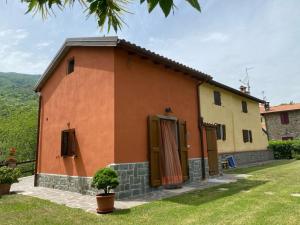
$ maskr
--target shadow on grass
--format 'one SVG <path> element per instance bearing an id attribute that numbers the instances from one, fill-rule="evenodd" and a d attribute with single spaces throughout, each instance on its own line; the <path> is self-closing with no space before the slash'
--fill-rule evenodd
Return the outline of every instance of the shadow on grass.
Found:
<path id="1" fill-rule="evenodd" d="M 239 168 L 231 169 L 224 170 L 223 172 L 229 174 L 236 174 L 241 173 L 245 174 L 261 170 L 270 168 L 279 166 L 288 164 L 296 161 L 294 160 L 277 160 L 279 161 L 274 161 L 270 163 L 261 165 L 250 165 L 248 168 L 247 166 Z"/>
<path id="2" fill-rule="evenodd" d="M 252 189 L 258 186 L 266 184 L 268 181 L 257 180 L 253 180 L 241 179 L 234 183 L 226 184 L 217 186 L 202 190 L 195 191 L 181 195 L 165 199 L 162 200 L 162 201 L 178 203 L 179 204 L 193 205 L 196 206 L 217 200 L 231 196 L 239 193 L 243 191 L 247 191 Z"/>

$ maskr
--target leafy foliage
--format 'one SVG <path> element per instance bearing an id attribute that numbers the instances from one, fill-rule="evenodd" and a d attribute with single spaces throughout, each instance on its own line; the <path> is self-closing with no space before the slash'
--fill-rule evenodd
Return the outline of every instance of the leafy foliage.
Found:
<path id="1" fill-rule="evenodd" d="M 31 12 L 35 13 L 40 12 L 45 19 L 49 14 L 53 13 L 53 6 L 55 6 L 62 10 L 67 5 L 72 6 L 76 1 L 85 7 L 89 15 L 93 15 L 97 18 L 98 24 L 102 29 L 107 21 L 108 28 L 108 32 L 112 26 L 116 33 L 121 28 L 124 23 L 121 16 L 125 13 L 128 13 L 126 6 L 132 1 L 128 0 L 20 0 L 24 3 L 27 3 L 28 8 L 27 13 Z M 174 0 L 147 0 L 147 4 L 149 13 L 151 13 L 158 4 L 166 17 L 170 14 L 171 10 L 174 10 L 175 6 Z M 192 7 L 199 11 L 201 11 L 200 5 L 198 0 L 186 0 Z M 140 3 L 143 4 L 146 0 L 140 0 Z"/>
<path id="2" fill-rule="evenodd" d="M 269 144 L 268 148 L 272 150 L 274 154 L 274 158 L 277 159 L 289 159 L 296 158 L 296 156 L 300 154 L 300 140 L 291 140 L 285 141 L 277 140 L 275 141 L 270 141 Z"/>
<path id="3" fill-rule="evenodd" d="M 110 190 L 117 187 L 119 185 L 118 176 L 116 172 L 113 169 L 109 168 L 103 168 L 95 173 L 95 174 L 92 181 L 92 187 L 99 189 L 97 190 L 103 189 L 105 193 L 106 194 L 110 193 Z"/>
<path id="4" fill-rule="evenodd" d="M 21 171 L 17 168 L 12 168 L 4 166 L 2 167 L 0 167 L 0 184 L 10 184 L 17 183 L 18 181 L 18 179 L 21 175 Z"/>
<path id="5" fill-rule="evenodd" d="M 16 159 L 19 161 L 31 160 L 35 158 L 37 123 L 38 99 L 37 95 L 34 93 L 33 88 L 39 77 L 13 73 L 0 73 L 0 150 L 1 151 L 0 158 L 0 163 L 8 157 L 9 149 L 13 147 L 16 148 Z"/>

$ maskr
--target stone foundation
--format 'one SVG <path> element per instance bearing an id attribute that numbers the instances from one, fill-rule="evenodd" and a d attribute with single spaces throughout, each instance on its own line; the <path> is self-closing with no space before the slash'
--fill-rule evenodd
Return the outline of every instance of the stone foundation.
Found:
<path id="1" fill-rule="evenodd" d="M 223 153 L 219 154 L 219 158 L 222 160 L 223 160 L 228 156 L 234 156 L 234 157 L 236 161 L 237 165 L 245 165 L 253 163 L 271 160 L 275 159 L 274 158 L 273 152 L 270 150 L 260 150 L 256 151 L 249 151 L 241 152 Z"/>
<path id="2" fill-rule="evenodd" d="M 149 181 L 149 162 L 142 162 L 140 163 L 131 163 L 113 164 L 108 166 L 113 169 L 118 173 L 119 177 L 120 185 L 114 190 L 116 194 L 116 199 L 128 198 L 141 195 L 162 189 L 162 187 L 154 188 L 150 186 Z M 37 174 L 37 182 L 38 186 L 46 187 L 51 188 L 69 191 L 82 193 L 83 194 L 95 195 L 98 191 L 90 187 L 92 177 L 65 176 L 67 175 L 41 174 Z M 202 177 L 201 158 L 195 158 L 193 159 L 189 159 L 189 183 L 196 183 L 201 181 Z M 208 165 L 207 158 L 205 158 L 206 176 L 208 178 Z"/>

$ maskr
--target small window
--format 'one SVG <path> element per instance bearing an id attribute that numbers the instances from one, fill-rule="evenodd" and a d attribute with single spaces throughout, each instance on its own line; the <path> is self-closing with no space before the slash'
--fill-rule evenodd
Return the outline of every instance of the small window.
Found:
<path id="1" fill-rule="evenodd" d="M 244 143 L 248 142 L 252 143 L 253 142 L 252 135 L 252 131 L 250 130 L 242 130 L 243 136 L 243 141 Z"/>
<path id="2" fill-rule="evenodd" d="M 285 140 L 293 140 L 293 137 L 287 136 L 283 137 L 282 138 L 283 142 Z"/>
<path id="3" fill-rule="evenodd" d="M 67 74 L 70 74 L 74 72 L 75 63 L 75 59 L 73 58 L 72 58 L 68 60 L 67 70 Z"/>
<path id="4" fill-rule="evenodd" d="M 247 104 L 247 102 L 246 101 L 242 101 L 242 112 L 247 113 L 248 113 Z"/>
<path id="5" fill-rule="evenodd" d="M 221 106 L 221 95 L 219 91 L 214 91 L 214 104 L 217 105 Z"/>
<path id="6" fill-rule="evenodd" d="M 281 112 L 280 114 L 281 124 L 289 124 L 289 117 L 288 112 Z"/>
<path id="7" fill-rule="evenodd" d="M 217 140 L 226 140 L 226 126 L 223 124 L 224 125 L 218 124 L 217 123 L 216 130 L 217 136 Z"/>
<path id="8" fill-rule="evenodd" d="M 220 140 L 221 138 L 221 125 L 219 124 L 217 124 L 216 128 L 217 140 Z"/>
<path id="9" fill-rule="evenodd" d="M 69 129 L 71 130 L 63 130 L 61 133 L 61 156 L 65 156 L 63 157 L 70 156 L 74 156 L 76 151 L 76 147 L 75 130 L 73 129 Z"/>

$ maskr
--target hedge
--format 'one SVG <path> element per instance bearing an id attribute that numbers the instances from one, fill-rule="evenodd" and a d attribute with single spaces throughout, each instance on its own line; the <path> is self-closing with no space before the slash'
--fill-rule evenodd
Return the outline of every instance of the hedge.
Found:
<path id="1" fill-rule="evenodd" d="M 268 149 L 272 150 L 274 154 L 274 158 L 277 159 L 290 159 L 295 158 L 300 155 L 300 140 L 289 140 L 287 141 L 269 141 Z"/>

